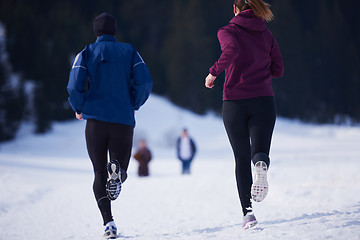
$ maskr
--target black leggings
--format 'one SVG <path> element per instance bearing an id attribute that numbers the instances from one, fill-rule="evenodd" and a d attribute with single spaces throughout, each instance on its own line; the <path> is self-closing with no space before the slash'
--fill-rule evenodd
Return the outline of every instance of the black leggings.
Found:
<path id="1" fill-rule="evenodd" d="M 244 215 L 248 212 L 251 207 L 251 187 L 252 183 L 251 164 L 251 160 L 252 158 L 254 163 L 254 155 L 267 156 L 263 159 L 257 159 L 256 161 L 262 160 L 266 162 L 269 167 L 270 161 L 269 154 L 272 136 L 276 118 L 276 109 L 274 97 L 260 97 L 251 99 L 224 101 L 223 104 L 223 119 L 227 134 L 234 154 L 236 165 L 235 170 L 238 192 Z"/>
<path id="2" fill-rule="evenodd" d="M 106 184 L 108 176 L 107 166 L 108 160 L 108 152 L 110 155 L 110 159 L 114 159 L 118 160 L 122 169 L 126 172 L 128 167 L 131 154 L 133 134 L 133 126 L 114 123 L 103 122 L 91 119 L 88 119 L 86 125 L 86 129 L 85 131 L 87 148 L 89 156 L 93 165 L 94 175 L 93 191 L 105 224 L 113 220 L 111 210 L 111 205 L 106 193 Z"/>

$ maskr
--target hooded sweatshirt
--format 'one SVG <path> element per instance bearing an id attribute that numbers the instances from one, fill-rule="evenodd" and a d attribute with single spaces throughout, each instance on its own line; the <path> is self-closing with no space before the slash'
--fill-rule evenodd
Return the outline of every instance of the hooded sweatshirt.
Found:
<path id="1" fill-rule="evenodd" d="M 272 85 L 272 78 L 278 78 L 283 76 L 284 69 L 282 57 L 278 46 L 270 30 L 266 27 L 265 20 L 256 17 L 251 9 L 240 13 L 231 20 L 229 24 L 218 31 L 218 37 L 222 52 L 221 56 L 215 64 L 209 69 L 210 75 L 217 76 L 225 70 L 225 81 L 223 91 L 223 100 L 233 100 L 254 98 L 264 96 L 274 96 Z"/>

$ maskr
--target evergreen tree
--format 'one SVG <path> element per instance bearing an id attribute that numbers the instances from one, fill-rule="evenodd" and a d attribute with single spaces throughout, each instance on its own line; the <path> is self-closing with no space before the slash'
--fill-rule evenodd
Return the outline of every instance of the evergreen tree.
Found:
<path id="1" fill-rule="evenodd" d="M 164 49 L 164 53 L 167 57 L 167 66 L 166 73 L 168 85 L 166 93 L 167 97 L 179 105 L 185 107 L 189 108 L 198 113 L 204 113 L 210 107 L 207 103 L 207 100 L 210 99 L 212 93 L 204 88 L 204 80 L 208 72 L 209 66 L 211 65 L 212 53 L 209 38 L 205 31 L 206 21 L 201 10 L 201 2 L 197 0 L 186 1 L 175 1 L 173 7 L 170 31 L 167 38 Z"/>
<path id="2" fill-rule="evenodd" d="M 347 21 L 346 17 L 340 7 L 339 1 L 335 0 L 330 1 L 324 0 L 315 2 L 311 1 L 294 2 L 283 0 L 274 1 L 273 8 L 276 19 L 270 26 L 279 42 L 283 54 L 285 65 L 285 76 L 280 80 L 274 80 L 274 84 L 278 103 L 279 114 L 283 116 L 318 122 L 333 122 L 336 116 L 351 116 L 354 120 L 359 119 L 359 99 L 353 91 L 359 87 L 359 52 L 355 46 L 358 45 L 354 39 L 355 34 L 354 29 L 354 22 Z"/>
<path id="3" fill-rule="evenodd" d="M 23 116 L 25 102 L 24 99 L 23 84 L 22 80 L 20 76 L 14 75 L 10 75 L 10 71 L 8 63 L 3 60 L 0 60 L 0 142 L 3 141 L 13 139 L 21 123 Z M 0 47 L 0 57 L 3 58 L 4 54 L 1 50 L 1 45 Z"/>
<path id="4" fill-rule="evenodd" d="M 119 20 L 119 27 L 122 31 L 123 35 L 121 36 L 120 40 L 133 44 L 141 54 L 150 70 L 154 81 L 153 84 L 153 90 L 155 93 L 163 95 L 167 90 L 167 85 L 165 73 L 166 69 L 167 57 L 164 57 L 161 53 L 166 40 L 166 36 L 169 30 L 169 20 L 171 16 L 171 11 L 172 1 L 166 0 L 135 0 L 131 1 L 123 1 L 120 7 Z"/>
<path id="5" fill-rule="evenodd" d="M 283 56 L 285 68 L 284 76 L 280 79 L 273 79 L 273 85 L 276 97 L 278 112 L 279 113 L 284 116 L 290 116 L 295 118 L 299 118 L 309 105 L 310 96 L 311 94 L 309 90 L 306 86 L 306 76 L 308 71 L 303 55 L 306 50 L 303 43 L 305 37 L 301 30 L 303 29 L 301 17 L 296 10 L 292 1 L 284 0 L 280 0 L 276 1 L 273 1 L 272 9 L 276 19 L 268 25 L 278 43 Z M 299 96 L 299 91 L 302 96 Z"/>
<path id="6" fill-rule="evenodd" d="M 9 105 L 6 116 L 18 116 L 22 97 L 23 79 L 31 79 L 35 86 L 34 105 L 36 109 L 34 117 L 37 124 L 37 132 L 44 132 L 50 128 L 52 121 L 73 118 L 73 113 L 67 101 L 68 94 L 66 90 L 68 76 L 73 58 L 87 44 L 94 42 L 95 38 L 92 32 L 92 19 L 105 10 L 117 18 L 119 25 L 118 39 L 133 44 L 141 53 L 150 69 L 154 82 L 154 92 L 166 96 L 175 103 L 199 113 L 203 113 L 211 109 L 220 113 L 222 89 L 224 74 L 220 75 L 216 81 L 217 87 L 210 91 L 204 87 L 204 80 L 210 67 L 221 53 L 216 33 L 219 28 L 227 24 L 232 17 L 232 1 L 226 2 L 219 0 L 138 0 L 128 1 L 110 0 L 106 1 L 84 0 L 73 1 L 67 0 L 46 2 L 38 0 L 0 0 L 0 20 L 6 27 L 9 58 L 7 63 L 13 66 L 13 71 L 21 74 L 19 89 L 14 92 L 5 86 L 9 86 L 10 73 L 2 62 L 1 69 L 1 120 L 4 127 L 4 109 Z M 345 3 L 336 0 L 302 1 L 270 0 L 276 18 L 269 25 L 278 42 L 283 54 L 285 65 L 285 77 L 273 80 L 279 115 L 308 121 L 331 122 L 336 117 L 344 118 L 349 115 L 355 122 L 360 122 L 360 99 L 357 92 L 360 87 L 360 32 L 359 27 L 360 21 L 357 10 L 360 6 L 360 1 L 350 0 Z"/>

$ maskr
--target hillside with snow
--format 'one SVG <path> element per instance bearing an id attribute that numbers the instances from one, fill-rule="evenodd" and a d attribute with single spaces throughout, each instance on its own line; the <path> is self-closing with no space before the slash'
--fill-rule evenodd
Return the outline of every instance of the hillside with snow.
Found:
<path id="1" fill-rule="evenodd" d="M 119 232 L 120 239 L 148 240 L 196 240 L 205 239 L 224 240 L 241 239 L 252 240 L 265 239 L 270 240 L 303 239 L 360 239 L 360 150 L 359 145 L 360 127 L 306 124 L 279 118 L 276 124 L 270 156 L 272 161 L 269 171 L 269 194 L 263 202 L 254 204 L 254 211 L 259 223 L 254 229 L 242 230 L 242 214 L 236 190 L 234 171 L 234 161 L 221 118 L 210 113 L 205 116 L 199 116 L 177 107 L 160 97 L 152 95 L 147 103 L 136 114 L 137 123 L 134 140 L 134 150 L 139 139 L 146 139 L 154 157 L 150 165 L 150 177 L 142 178 L 137 177 L 137 162 L 131 160 L 128 172 L 129 176 L 118 199 L 113 204 L 113 213 Z M 92 191 L 93 176 L 91 163 L 87 155 L 84 135 L 85 121 L 74 121 L 55 123 L 51 132 L 43 135 L 32 135 L 32 125 L 24 124 L 14 141 L 0 144 L 0 240 L 42 240 L 57 239 L 91 240 L 102 239 L 103 230 L 102 221 Z M 175 141 L 183 127 L 187 127 L 199 150 L 193 163 L 191 176 L 181 176 L 180 164 L 175 155 Z"/>

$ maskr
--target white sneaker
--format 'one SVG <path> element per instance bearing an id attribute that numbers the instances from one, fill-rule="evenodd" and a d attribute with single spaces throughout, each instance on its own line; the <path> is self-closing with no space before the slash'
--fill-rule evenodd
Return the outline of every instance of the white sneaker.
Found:
<path id="1" fill-rule="evenodd" d="M 104 236 L 106 239 L 116 239 L 117 237 L 117 228 L 114 221 L 110 221 L 112 222 L 107 223 L 105 227 L 105 231 Z"/>
<path id="2" fill-rule="evenodd" d="M 249 212 L 244 216 L 243 221 L 243 229 L 248 229 L 253 227 L 258 223 L 253 213 L 254 212 Z"/>
<path id="3" fill-rule="evenodd" d="M 121 177 L 121 171 L 119 162 L 116 160 L 110 160 L 110 161 L 108 164 L 108 168 L 109 180 L 107 181 L 106 188 L 107 195 L 109 199 L 113 201 L 116 200 L 119 195 L 121 191 L 122 184 Z"/>
<path id="4" fill-rule="evenodd" d="M 267 195 L 268 191 L 267 172 L 267 167 L 266 163 L 262 161 L 258 161 L 255 165 L 255 174 L 254 183 L 252 184 L 251 191 L 251 195 L 252 199 L 256 202 L 260 202 L 264 200 Z"/>

